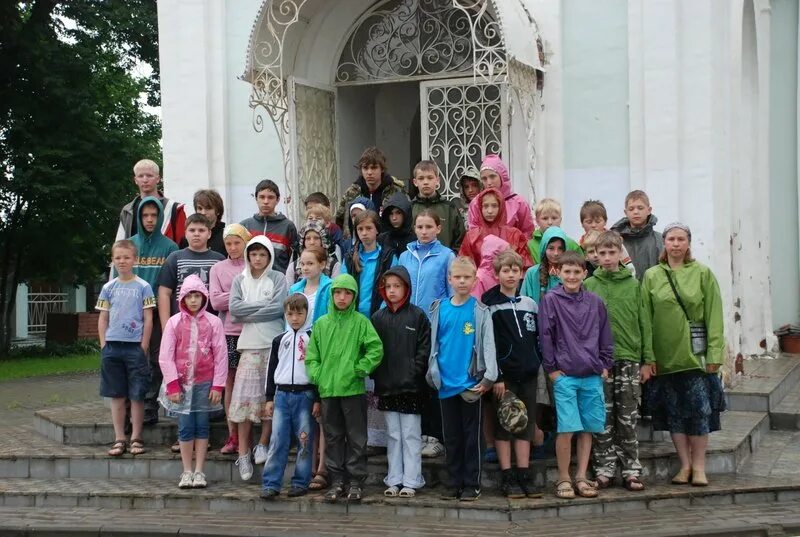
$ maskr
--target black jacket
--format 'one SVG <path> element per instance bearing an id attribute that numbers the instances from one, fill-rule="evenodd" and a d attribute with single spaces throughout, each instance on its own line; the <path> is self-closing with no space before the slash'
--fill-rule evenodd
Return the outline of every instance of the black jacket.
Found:
<path id="1" fill-rule="evenodd" d="M 380 307 L 383 299 L 380 293 L 379 286 L 380 278 L 385 272 L 391 268 L 395 255 L 394 250 L 382 247 L 378 261 L 378 266 L 375 274 L 376 280 L 374 284 L 372 292 L 371 309 L 370 314 L 374 314 Z M 353 250 L 343 259 L 348 273 L 354 277 L 359 287 L 359 295 L 360 293 L 360 273 L 356 271 L 353 261 Z"/>
<path id="2" fill-rule="evenodd" d="M 500 291 L 499 284 L 484 293 L 481 300 L 488 307 L 492 317 L 495 341 L 497 362 L 500 374 L 497 381 L 507 378 L 519 382 L 528 380 L 536 376 L 541 363 L 538 333 L 538 309 L 536 303 L 529 297 L 517 295 L 513 300 Z"/>
<path id="3" fill-rule="evenodd" d="M 405 267 L 397 266 L 387 271 L 385 275 L 394 275 L 406 282 L 407 290 L 405 301 L 397 311 L 392 311 L 388 305 L 372 315 L 372 323 L 383 344 L 384 352 L 383 360 L 371 375 L 375 383 L 375 393 L 380 396 L 393 395 L 405 393 L 423 393 L 427 390 L 425 378 L 431 347 L 431 335 L 430 322 L 422 309 L 410 303 L 411 289 L 410 276 Z M 381 296 L 384 291 L 381 285 Z"/>
<path id="4" fill-rule="evenodd" d="M 411 202 L 405 194 L 401 192 L 397 192 L 389 197 L 384 207 L 381 215 L 382 227 L 383 232 L 378 236 L 378 242 L 382 248 L 391 248 L 395 253 L 398 256 L 405 252 L 408 244 L 416 240 L 416 236 L 413 230 L 412 211 Z M 401 210 L 404 215 L 403 225 L 397 229 L 392 227 L 389 216 L 393 208 Z"/>

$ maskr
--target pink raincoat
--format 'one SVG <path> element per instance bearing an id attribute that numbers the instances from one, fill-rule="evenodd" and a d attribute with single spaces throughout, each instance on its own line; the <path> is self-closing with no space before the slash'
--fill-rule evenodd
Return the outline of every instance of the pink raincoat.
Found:
<path id="1" fill-rule="evenodd" d="M 493 263 L 494 258 L 501 252 L 510 248 L 510 244 L 506 241 L 494 235 L 489 235 L 485 237 L 481 246 L 481 261 L 477 271 L 477 280 L 470 294 L 480 300 L 484 293 L 499 283 L 494 270 Z"/>
<path id="2" fill-rule="evenodd" d="M 501 177 L 501 191 L 505 201 L 507 224 L 520 230 L 526 239 L 530 239 L 535 229 L 535 225 L 530 207 L 527 201 L 521 196 L 512 192 L 508 169 L 506 165 L 498 155 L 490 154 L 484 158 L 479 171 L 490 169 Z M 469 204 L 468 217 L 468 224 L 469 230 L 480 225 L 481 208 L 476 201 L 477 197 Z"/>

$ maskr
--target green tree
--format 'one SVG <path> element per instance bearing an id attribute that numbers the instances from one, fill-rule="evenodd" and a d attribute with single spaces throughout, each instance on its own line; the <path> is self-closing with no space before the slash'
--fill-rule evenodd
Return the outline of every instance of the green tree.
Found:
<path id="1" fill-rule="evenodd" d="M 107 265 L 108 249 L 114 237 L 120 207 L 133 195 L 132 164 L 141 157 L 160 158 L 160 121 L 145 110 L 145 103 L 159 104 L 158 75 L 146 78 L 133 74 L 137 66 L 148 63 L 157 74 L 156 0 L 42 0 L 25 2 L 0 1 L 0 160 L 3 172 L 0 176 L 0 309 L 2 328 L 0 356 L 9 350 L 16 286 L 23 281 L 42 280 L 67 284 L 85 283 L 99 276 Z"/>

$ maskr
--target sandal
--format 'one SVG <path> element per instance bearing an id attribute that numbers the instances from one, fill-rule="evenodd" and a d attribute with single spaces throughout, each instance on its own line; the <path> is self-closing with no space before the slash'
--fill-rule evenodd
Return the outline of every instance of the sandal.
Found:
<path id="1" fill-rule="evenodd" d="M 389 497 L 397 497 L 399 493 L 400 488 L 396 485 L 393 485 L 389 487 L 384 491 L 384 496 Z"/>
<path id="2" fill-rule="evenodd" d="M 644 490 L 645 486 L 643 482 L 636 476 L 632 476 L 623 480 L 623 487 L 629 491 L 636 492 Z"/>
<path id="3" fill-rule="evenodd" d="M 406 498 L 410 498 L 415 497 L 416 492 L 415 489 L 408 487 L 403 487 L 400 491 L 398 495 L 401 497 Z"/>
<path id="4" fill-rule="evenodd" d="M 328 503 L 335 503 L 341 497 L 345 494 L 344 487 L 342 483 L 336 483 L 327 491 L 323 497 L 323 500 Z"/>
<path id="5" fill-rule="evenodd" d="M 585 498 L 596 498 L 598 495 L 598 489 L 592 486 L 592 482 L 584 478 L 575 480 L 575 490 L 578 495 Z"/>
<path id="6" fill-rule="evenodd" d="M 562 480 L 557 482 L 556 487 L 555 494 L 557 498 L 564 499 L 575 499 L 575 491 L 572 485 L 571 480 Z"/>
<path id="7" fill-rule="evenodd" d="M 692 470 L 691 485 L 695 487 L 704 487 L 709 485 L 708 480 L 704 471 L 698 471 Z"/>
<path id="8" fill-rule="evenodd" d="M 122 455 L 126 452 L 126 447 L 127 445 L 125 440 L 115 440 L 114 444 L 112 445 L 111 449 L 108 450 L 107 455 L 114 457 L 118 457 Z"/>
<path id="9" fill-rule="evenodd" d="M 692 473 L 691 469 L 682 469 L 672 478 L 671 483 L 678 485 L 683 485 L 688 484 L 691 478 Z"/>
<path id="10" fill-rule="evenodd" d="M 605 489 L 609 488 L 612 484 L 613 480 L 611 478 L 604 476 L 597 476 L 593 482 L 590 482 L 595 488 L 600 489 Z"/>
<path id="11" fill-rule="evenodd" d="M 141 439 L 133 439 L 130 441 L 129 452 L 133 455 L 139 455 L 145 453 L 146 451 L 144 444 Z"/>
<path id="12" fill-rule="evenodd" d="M 180 441 L 178 440 L 176 440 L 174 444 L 170 447 L 171 452 L 174 453 L 180 453 Z"/>
<path id="13" fill-rule="evenodd" d="M 326 474 L 322 473 L 317 473 L 313 478 L 309 484 L 309 490 L 316 491 L 323 490 L 329 487 L 329 483 Z"/>
<path id="14" fill-rule="evenodd" d="M 360 502 L 362 499 L 362 490 L 360 486 L 356 485 L 350 485 L 347 495 L 347 502 Z"/>

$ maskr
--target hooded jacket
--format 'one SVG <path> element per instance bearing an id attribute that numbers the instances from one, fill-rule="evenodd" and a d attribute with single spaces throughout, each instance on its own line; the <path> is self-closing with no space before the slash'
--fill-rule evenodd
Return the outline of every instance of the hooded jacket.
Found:
<path id="1" fill-rule="evenodd" d="M 309 330 L 305 328 L 296 331 L 290 328 L 285 332 L 276 336 L 272 343 L 267 369 L 266 400 L 273 401 L 277 389 L 284 389 L 294 391 L 310 391 L 318 398 L 315 387 L 309 380 L 306 369 L 305 360 L 310 334 Z"/>
<path id="2" fill-rule="evenodd" d="M 212 382 L 212 390 L 223 392 L 227 377 L 227 349 L 222 322 L 214 315 L 206 311 L 206 305 L 209 299 L 206 287 L 197 275 L 189 275 L 184 282 L 179 293 L 179 313 L 170 317 L 164 328 L 160 346 L 159 363 L 167 395 L 179 393 L 186 387 L 199 383 Z M 193 316 L 185 306 L 184 299 L 191 292 L 200 292 L 204 298 L 203 307 Z"/>
<path id="3" fill-rule="evenodd" d="M 230 292 L 229 311 L 233 322 L 242 324 L 242 330 L 238 340 L 237 350 L 260 350 L 269 348 L 275 336 L 284 330 L 284 316 L 283 303 L 289 290 L 284 274 L 272 269 L 274 262 L 274 248 L 270 240 L 263 236 L 255 236 L 247 244 L 245 251 L 246 264 L 242 273 L 234 279 Z M 257 278 L 253 277 L 248 256 L 249 248 L 255 244 L 260 244 L 267 248 L 270 255 L 269 263 L 263 273 Z"/>
<path id="4" fill-rule="evenodd" d="M 184 205 L 176 202 L 165 197 L 159 193 L 157 199 L 161 202 L 164 216 L 162 224 L 160 229 L 163 235 L 177 244 L 184 238 L 186 217 Z M 122 208 L 120 214 L 120 221 L 115 240 L 119 240 L 130 238 L 134 230 L 138 228 L 138 220 L 139 212 L 138 208 L 142 200 L 138 194 L 134 199 Z"/>
<path id="5" fill-rule="evenodd" d="M 540 276 L 541 264 L 537 264 L 526 272 L 521 289 L 521 294 L 531 297 L 538 305 L 544 293 L 556 287 L 560 284 L 560 279 L 556 276 L 552 274 L 548 275 L 548 282 L 546 287 L 542 287 L 540 280 Z M 567 241 L 567 236 L 561 228 L 556 226 L 551 226 L 544 233 L 540 246 L 539 258 L 544 260 L 548 244 L 554 240 L 559 239 L 566 243 Z"/>
<path id="6" fill-rule="evenodd" d="M 428 312 L 434 300 L 448 298 L 453 292 L 447 278 L 449 265 L 455 257 L 454 252 L 435 240 L 427 244 L 421 244 L 417 241 L 410 243 L 400 257 L 398 264 L 406 268 L 412 281 L 411 292 L 411 303 L 420 307 L 423 311 Z"/>
<path id="7" fill-rule="evenodd" d="M 543 296 L 539 306 L 539 336 L 545 372 L 549 374 L 559 370 L 568 376 L 583 377 L 602 374 L 603 368 L 610 371 L 613 366 L 614 342 L 605 306 L 600 298 L 582 288 L 576 293 L 569 293 L 561 286 Z"/>
<path id="8" fill-rule="evenodd" d="M 707 364 L 720 364 L 724 362 L 725 345 L 721 295 L 717 280 L 709 268 L 693 260 L 676 269 L 671 269 L 667 263 L 660 263 L 646 271 L 641 291 L 645 310 L 652 327 L 653 337 L 652 345 L 659 375 L 697 369 L 704 370 L 703 361 Z M 704 357 L 692 353 L 689 329 L 686 317 L 676 300 L 668 281 L 666 270 L 670 274 L 691 320 L 704 322 L 707 330 L 707 351 Z"/>
<path id="9" fill-rule="evenodd" d="M 538 228 L 534 232 L 532 237 L 528 242 L 528 248 L 534 264 L 537 265 L 541 262 L 541 250 L 540 250 L 544 232 Z M 566 239 L 566 250 L 571 251 L 575 251 L 583 254 L 583 250 L 579 243 L 567 236 Z"/>
<path id="10" fill-rule="evenodd" d="M 382 178 L 381 183 L 374 192 L 370 192 L 365 180 L 361 175 L 349 186 L 343 195 L 334 219 L 338 225 L 344 229 L 344 223 L 347 216 L 345 213 L 349 214 L 349 205 L 359 196 L 364 197 L 372 201 L 374 207 L 377 212 L 382 213 L 383 208 L 391 196 L 398 192 L 406 193 L 406 186 L 402 181 L 384 172 Z"/>
<path id="11" fill-rule="evenodd" d="M 484 159 L 480 166 L 481 171 L 489 169 L 497 173 L 501 179 L 501 191 L 506 204 L 505 216 L 508 225 L 518 229 L 526 240 L 533 234 L 535 226 L 530 206 L 526 200 L 521 196 L 512 192 L 508 169 L 506 165 L 498 155 L 488 154 Z M 470 204 L 468 212 L 469 224 L 470 229 L 481 224 L 481 205 L 476 200 L 478 196 Z"/>
<path id="12" fill-rule="evenodd" d="M 275 251 L 273 262 L 274 270 L 285 274 L 292 255 L 293 250 L 297 247 L 299 240 L 297 230 L 294 223 L 281 213 L 276 213 L 265 217 L 258 213 L 240 222 L 253 237 L 264 236 L 272 243 Z"/>
<path id="13" fill-rule="evenodd" d="M 365 393 L 365 379 L 378 365 L 383 357 L 383 346 L 370 320 L 356 311 L 356 305 L 358 301 L 358 289 L 355 279 L 350 275 L 342 274 L 332 282 L 328 313 L 320 318 L 314 326 L 306 354 L 306 368 L 309 379 L 316 385 L 321 398 L 361 395 Z M 337 308 L 333 297 L 336 289 L 347 289 L 354 294 L 353 300 L 347 308 L 341 311 Z"/>
<path id="14" fill-rule="evenodd" d="M 502 194 L 497 189 L 486 189 L 478 194 L 473 201 L 479 209 L 477 225 L 471 226 L 462 243 L 458 255 L 472 258 L 477 267 L 481 262 L 481 248 L 484 238 L 492 234 L 508 242 L 511 246 L 523 259 L 523 264 L 525 268 L 533 266 L 525 237 L 520 230 L 510 225 L 505 224 L 506 220 L 506 207 L 502 200 Z M 498 214 L 494 222 L 488 222 L 484 219 L 480 208 L 484 197 L 490 193 L 494 195 L 501 201 Z"/>
<path id="15" fill-rule="evenodd" d="M 383 208 L 381 215 L 382 229 L 385 230 L 379 234 L 378 241 L 382 248 L 390 248 L 399 255 L 405 251 L 408 244 L 416 240 L 416 236 L 413 229 L 412 206 L 411 202 L 405 194 L 401 192 L 396 192 L 388 199 L 386 204 Z M 390 218 L 391 210 L 397 208 L 403 213 L 403 225 L 399 228 L 395 228 L 391 225 Z"/>
<path id="16" fill-rule="evenodd" d="M 342 274 L 351 274 L 356 280 L 359 293 L 367 293 L 370 298 L 368 311 L 364 302 L 364 310 L 359 309 L 365 316 L 370 317 L 380 307 L 382 300 L 379 290 L 379 279 L 383 273 L 396 263 L 395 251 L 382 248 L 378 245 L 377 249 L 371 252 L 365 252 L 359 250 L 360 259 L 362 270 L 357 273 L 353 261 L 352 255 L 347 256 L 341 270 Z"/>
<path id="17" fill-rule="evenodd" d="M 502 293 L 500 285 L 496 285 L 481 296 L 481 301 L 488 307 L 491 314 L 497 352 L 497 363 L 499 370 L 498 381 L 508 379 L 518 382 L 524 382 L 536 377 L 541 363 L 539 339 L 537 329 L 538 308 L 535 302 L 529 297 L 518 295 L 512 298 Z"/>
<path id="18" fill-rule="evenodd" d="M 508 242 L 500 238 L 493 235 L 489 235 L 484 240 L 481 249 L 481 262 L 477 269 L 476 282 L 470 294 L 480 301 L 483 294 L 499 283 L 493 267 L 493 260 L 499 253 L 511 247 Z"/>
<path id="19" fill-rule="evenodd" d="M 310 325 L 313 325 L 319 318 L 327 313 L 330 299 L 330 287 L 333 280 L 324 274 L 321 274 L 318 288 L 315 294 L 314 310 Z M 307 283 L 307 279 L 301 279 L 289 288 L 289 295 L 296 293 L 304 294 Z"/>
<path id="20" fill-rule="evenodd" d="M 147 282 L 156 293 L 158 288 L 158 276 L 161 269 L 170 253 L 178 250 L 177 245 L 171 240 L 163 235 L 161 230 L 163 226 L 164 217 L 163 206 L 157 198 L 148 195 L 138 205 L 136 223 L 138 232 L 129 239 L 134 243 L 137 249 L 137 259 L 132 272 Z M 141 215 L 142 209 L 146 203 L 154 203 L 158 210 L 158 217 L 156 226 L 151 234 L 143 228 Z M 116 276 L 116 270 L 112 269 L 112 278 Z"/>
<path id="21" fill-rule="evenodd" d="M 611 229 L 618 232 L 622 236 L 625 249 L 630 257 L 635 268 L 635 273 L 638 280 L 642 281 L 645 273 L 649 268 L 659 264 L 659 256 L 664 247 L 662 233 L 653 230 L 658 221 L 656 216 L 651 214 L 643 228 L 635 230 L 631 227 L 628 218 L 624 217 L 614 224 Z"/>
<path id="22" fill-rule="evenodd" d="M 427 208 L 437 214 L 441 222 L 441 231 L 437 238 L 443 245 L 454 250 L 458 249 L 463 239 L 465 232 L 464 223 L 461 215 L 457 207 L 450 202 L 442 198 L 438 191 L 432 198 L 423 198 L 418 195 L 414 199 L 412 203 L 412 223 L 416 220 L 417 215 Z"/>
<path id="23" fill-rule="evenodd" d="M 610 272 L 598 267 L 594 272 L 593 276 L 585 280 L 584 285 L 587 290 L 599 296 L 605 304 L 610 321 L 614 342 L 614 359 L 619 360 L 649 363 L 654 362 L 652 346 L 652 329 L 649 316 L 645 310 L 639 283 L 627 268 L 621 267 L 617 272 Z"/>
<path id="24" fill-rule="evenodd" d="M 402 265 L 387 271 L 381 280 L 379 287 L 386 306 L 372 315 L 372 323 L 383 344 L 384 352 L 383 359 L 371 376 L 375 382 L 375 391 L 379 396 L 394 395 L 406 393 L 426 393 L 425 375 L 427 370 L 431 347 L 431 333 L 430 324 L 424 311 L 410 302 L 412 287 L 408 271 Z M 390 275 L 398 276 L 406 285 L 406 294 L 401 304 L 395 309 L 387 300 L 384 287 L 385 278 Z"/>
<path id="25" fill-rule="evenodd" d="M 346 236 L 350 238 L 351 245 L 355 241 L 356 235 L 356 231 L 354 227 L 354 221 L 351 215 L 352 207 L 357 204 L 363 205 L 365 210 L 373 211 L 377 213 L 379 211 L 368 197 L 358 196 L 348 203 L 346 210 L 346 226 L 344 230 Z"/>

